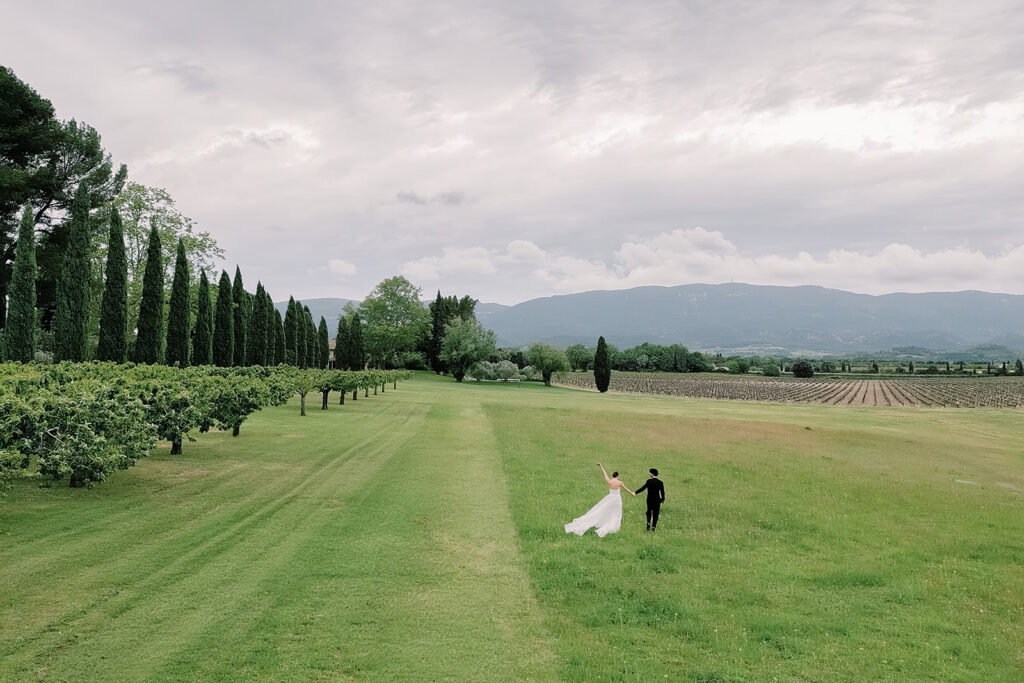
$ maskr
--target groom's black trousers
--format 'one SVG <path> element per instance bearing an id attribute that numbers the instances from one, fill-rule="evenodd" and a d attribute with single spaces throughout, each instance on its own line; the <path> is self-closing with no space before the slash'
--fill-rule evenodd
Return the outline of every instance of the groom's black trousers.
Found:
<path id="1" fill-rule="evenodd" d="M 649 501 L 646 512 L 647 530 L 655 530 L 657 525 L 661 504 L 658 502 L 650 503 Z"/>

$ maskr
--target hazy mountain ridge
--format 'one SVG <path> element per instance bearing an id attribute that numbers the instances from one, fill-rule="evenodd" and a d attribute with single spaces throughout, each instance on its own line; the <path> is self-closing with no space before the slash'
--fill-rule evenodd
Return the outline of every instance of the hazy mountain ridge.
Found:
<path id="1" fill-rule="evenodd" d="M 482 324 L 497 333 L 499 345 L 515 347 L 542 340 L 562 347 L 575 343 L 594 344 L 600 335 L 621 348 L 648 341 L 661 344 L 680 343 L 697 350 L 764 355 L 808 355 L 899 354 L 898 348 L 920 347 L 922 358 L 931 354 L 936 360 L 969 352 L 998 359 L 1004 353 L 1020 354 L 1024 346 L 1024 296 L 972 291 L 870 296 L 816 286 L 780 287 L 729 283 L 717 285 L 695 284 L 670 287 L 641 287 L 625 290 L 595 291 L 534 299 L 512 306 L 481 302 L 475 311 Z M 338 315 L 349 299 L 305 299 L 316 321 L 323 314 L 333 335 Z M 287 303 L 275 304 L 283 312 Z"/>

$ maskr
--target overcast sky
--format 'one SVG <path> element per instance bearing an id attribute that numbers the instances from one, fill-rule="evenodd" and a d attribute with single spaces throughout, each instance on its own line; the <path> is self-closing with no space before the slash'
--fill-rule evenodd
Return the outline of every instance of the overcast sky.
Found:
<path id="1" fill-rule="evenodd" d="M 1024 12 L 1019 1 L 833 2 L 567 2 L 524 0 L 500 2 L 58 2 L 7 2 L 0 12 L 0 61 L 52 102 L 59 115 L 96 126 L 115 161 L 127 163 L 133 181 L 168 189 L 182 211 L 215 237 L 252 288 L 261 279 L 274 298 L 362 297 L 382 278 L 402 273 L 423 289 L 505 303 L 576 291 L 693 283 L 815 284 L 866 293 L 974 289 L 1024 294 Z"/>

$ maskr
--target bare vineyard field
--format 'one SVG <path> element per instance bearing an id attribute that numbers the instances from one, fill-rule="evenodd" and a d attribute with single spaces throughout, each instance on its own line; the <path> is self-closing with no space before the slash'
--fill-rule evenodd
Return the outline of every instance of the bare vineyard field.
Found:
<path id="1" fill-rule="evenodd" d="M 713 399 L 865 406 L 914 406 L 1024 408 L 1024 379 L 1013 377 L 958 378 L 933 378 L 863 379 L 826 377 L 818 379 L 774 378 L 751 376 L 727 376 L 719 374 L 685 374 L 613 372 L 609 390 L 626 393 L 656 394 Z M 593 373 L 562 373 L 555 378 L 556 383 L 569 387 L 596 390 Z"/>

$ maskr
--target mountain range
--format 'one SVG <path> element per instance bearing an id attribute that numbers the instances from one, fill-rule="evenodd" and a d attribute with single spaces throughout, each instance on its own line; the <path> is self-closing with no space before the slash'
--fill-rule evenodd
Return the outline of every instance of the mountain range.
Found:
<path id="1" fill-rule="evenodd" d="M 592 346 L 602 334 L 609 343 L 625 348 L 647 341 L 660 344 L 682 343 L 691 349 L 729 354 L 811 356 L 869 354 L 904 349 L 910 357 L 935 352 L 970 353 L 974 346 L 997 359 L 1024 349 L 1024 296 L 973 291 L 867 295 L 815 286 L 780 287 L 731 283 L 714 285 L 694 284 L 669 287 L 648 286 L 624 290 L 596 291 L 534 299 L 511 306 L 482 302 L 475 308 L 481 324 L 497 333 L 499 347 L 520 347 L 539 340 L 563 347 L 577 342 Z M 315 299 L 304 301 L 317 321 L 324 314 L 332 334 L 345 299 Z"/>

